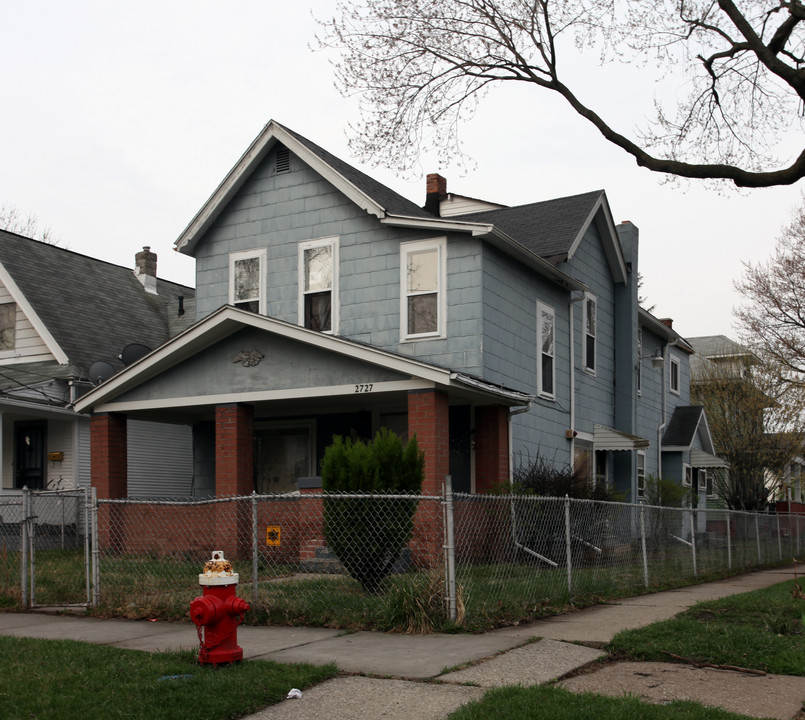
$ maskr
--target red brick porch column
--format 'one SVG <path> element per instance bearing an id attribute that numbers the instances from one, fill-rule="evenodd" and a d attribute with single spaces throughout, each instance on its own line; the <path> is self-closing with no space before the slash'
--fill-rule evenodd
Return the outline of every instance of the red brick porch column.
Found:
<path id="1" fill-rule="evenodd" d="M 408 392 L 408 426 L 409 438 L 416 435 L 418 446 L 425 456 L 425 467 L 422 494 L 427 495 L 441 495 L 444 478 L 449 472 L 449 422 L 448 399 L 445 393 L 433 390 Z M 410 545 L 412 562 L 419 567 L 436 567 L 442 563 L 443 532 L 440 506 L 434 502 L 420 502 L 415 515 L 413 536 Z"/>
<path id="2" fill-rule="evenodd" d="M 475 451 L 476 473 L 476 493 L 487 493 L 509 481 L 509 451 L 508 412 L 505 407 L 498 406 L 476 407 L 475 416 Z"/>
<path id="3" fill-rule="evenodd" d="M 215 410 L 215 468 L 216 496 L 249 495 L 254 489 L 254 464 L 253 409 L 250 405 L 231 404 L 217 406 Z M 248 555 L 251 547 L 251 506 L 247 501 L 233 501 L 217 505 L 217 514 L 215 534 L 215 549 L 223 550 L 227 557 L 234 559 Z"/>
<path id="4" fill-rule="evenodd" d="M 449 473 L 449 423 L 448 400 L 446 393 L 433 390 L 408 392 L 408 430 L 409 438 L 416 436 L 419 449 L 425 453 L 425 476 L 422 490 L 423 494 L 441 494 L 445 476 Z"/>
<path id="5" fill-rule="evenodd" d="M 127 498 L 127 416 L 119 414 L 100 413 L 92 416 L 90 422 L 91 480 L 99 499 L 120 498 Z M 125 532 L 122 508 L 116 505 L 103 505 L 99 508 L 98 519 L 98 540 L 101 548 L 110 548 L 122 551 L 125 544 Z"/>
<path id="6" fill-rule="evenodd" d="M 92 485 L 96 487 L 98 498 L 123 498 L 127 496 L 127 419 L 126 415 L 102 413 L 92 416 L 90 421 L 91 463 L 91 471 Z"/>
<path id="7" fill-rule="evenodd" d="M 215 456 L 216 496 L 240 495 L 251 493 L 254 489 L 253 407 L 246 405 L 233 404 L 217 406 L 215 410 L 215 431 L 216 443 Z"/>

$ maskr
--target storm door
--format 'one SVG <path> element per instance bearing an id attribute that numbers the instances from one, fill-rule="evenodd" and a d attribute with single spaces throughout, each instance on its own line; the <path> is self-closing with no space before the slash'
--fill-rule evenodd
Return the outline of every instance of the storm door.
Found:
<path id="1" fill-rule="evenodd" d="M 15 423 L 15 451 L 14 456 L 15 488 L 44 489 L 45 483 L 45 459 L 46 421 L 19 421 Z"/>

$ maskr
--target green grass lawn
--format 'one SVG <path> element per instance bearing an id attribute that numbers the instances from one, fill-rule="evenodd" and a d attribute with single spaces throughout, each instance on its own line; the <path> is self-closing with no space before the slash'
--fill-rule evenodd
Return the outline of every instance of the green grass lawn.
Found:
<path id="1" fill-rule="evenodd" d="M 699 603 L 675 618 L 617 634 L 607 649 L 625 658 L 666 662 L 674 660 L 670 654 L 709 664 L 738 666 L 780 674 L 805 676 L 805 599 L 794 597 L 794 581 L 787 581 L 771 587 L 714 601 Z M 690 702 L 674 702 L 664 706 L 650 705 L 633 697 L 613 698 L 587 694 L 573 694 L 552 685 L 527 688 L 514 687 L 491 690 L 481 701 L 468 704 L 449 716 L 449 720 L 597 720 L 725 720 L 745 717 Z"/>
<path id="2" fill-rule="evenodd" d="M 6 720 L 74 720 L 78 718 L 102 718 L 106 720 L 220 720 L 242 716 L 283 699 L 291 688 L 304 688 L 334 676 L 335 666 L 319 667 L 299 664 L 287 665 L 255 660 L 216 668 L 197 665 L 195 652 L 150 653 L 68 641 L 0 637 L 0 716 Z"/>
<path id="3" fill-rule="evenodd" d="M 194 652 L 152 654 L 68 641 L 51 641 L 0 637 L 0 717 L 16 720 L 66 720 L 81 717 L 216 720 L 239 717 L 284 698 L 290 687 L 304 688 L 334 675 L 335 668 L 250 661 L 216 669 L 197 665 Z M 608 650 L 633 659 L 669 661 L 669 653 L 711 664 L 735 665 L 791 675 L 805 675 L 805 600 L 792 596 L 793 580 L 761 590 L 698 604 L 676 618 L 617 635 Z M 512 687 L 489 690 L 481 701 L 470 703 L 450 715 L 450 720 L 701 720 L 735 720 L 745 717 L 690 702 L 674 702 L 664 706 L 646 704 L 634 697 L 613 698 L 587 694 L 574 694 L 552 685 L 526 688 Z M 221 688 L 222 692 L 210 692 L 210 688 Z"/>
<path id="4" fill-rule="evenodd" d="M 674 701 L 667 705 L 650 705 L 634 697 L 614 698 L 591 694 L 574 694 L 554 686 L 539 686 L 530 688 L 508 687 L 488 691 L 482 700 L 467 704 L 448 716 L 448 720 L 673 720 L 747 720 L 746 716 L 736 714 L 686 701 Z"/>
<path id="5" fill-rule="evenodd" d="M 805 676 L 805 599 L 793 597 L 794 581 L 787 581 L 771 587 L 718 600 L 699 603 L 674 618 L 639 629 L 621 632 L 613 638 L 608 650 L 636 659 L 668 662 L 672 659 L 669 653 L 700 662 L 747 667 L 772 673 Z"/>

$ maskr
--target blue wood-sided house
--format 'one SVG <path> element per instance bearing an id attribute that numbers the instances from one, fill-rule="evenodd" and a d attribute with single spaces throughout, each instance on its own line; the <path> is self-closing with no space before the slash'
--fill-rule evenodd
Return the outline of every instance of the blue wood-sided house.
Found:
<path id="1" fill-rule="evenodd" d="M 512 465 L 539 454 L 559 466 L 584 464 L 592 479 L 609 482 L 631 499 L 644 497 L 646 477 L 662 475 L 682 481 L 689 470 L 718 465 L 702 410 L 689 406 L 689 345 L 670 325 L 638 307 L 638 231 L 630 222 L 615 226 L 604 190 L 512 208 L 448 193 L 444 178 L 429 175 L 424 207 L 410 201 L 293 131 L 273 121 L 267 125 L 179 237 L 175 249 L 196 258 L 196 324 L 83 397 L 76 407 L 93 413 L 93 468 L 101 497 L 127 494 L 126 468 L 116 465 L 109 449 L 118 446 L 129 419 L 155 419 L 193 426 L 195 483 L 198 494 L 292 491 L 316 476 L 323 450 L 335 434 L 371 437 L 382 425 L 417 438 L 426 455 L 426 492 L 437 492 L 449 472 L 458 491 L 483 492 L 509 480 Z"/>

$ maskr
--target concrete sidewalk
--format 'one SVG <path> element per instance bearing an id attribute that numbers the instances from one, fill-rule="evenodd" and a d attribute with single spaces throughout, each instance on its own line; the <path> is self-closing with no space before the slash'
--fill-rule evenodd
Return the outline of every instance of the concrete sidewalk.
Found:
<path id="1" fill-rule="evenodd" d="M 476 635 L 397 635 L 369 632 L 346 633 L 331 629 L 241 626 L 238 631 L 238 643 L 243 647 L 245 659 L 266 659 L 281 662 L 336 663 L 341 670 L 356 676 L 335 678 L 305 692 L 302 699 L 286 701 L 249 717 L 253 720 L 348 717 L 354 720 L 401 719 L 438 720 L 465 703 L 481 697 L 485 688 L 512 684 L 532 685 L 552 681 L 603 656 L 603 651 L 574 643 L 606 643 L 620 630 L 639 627 L 670 617 L 700 601 L 745 592 L 794 578 L 793 567 L 744 575 L 720 581 L 628 599 L 527 624 Z M 70 617 L 29 613 L 0 613 L 0 635 L 45 638 L 66 638 L 123 648 L 153 651 L 198 648 L 198 636 L 193 624 Z M 805 678 L 799 678 L 794 687 L 786 691 L 797 710 L 805 696 Z M 790 718 L 796 713 L 776 714 L 762 706 L 755 716 Z M 779 706 L 780 697 L 772 699 Z"/>

